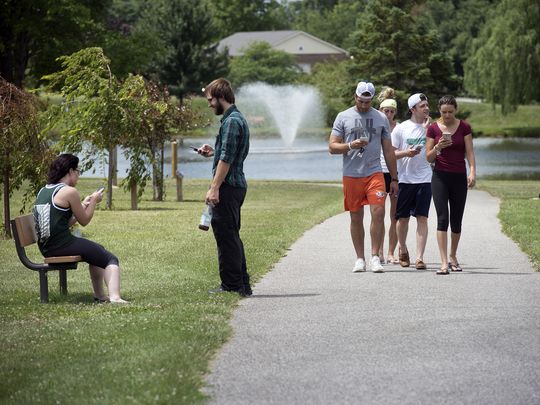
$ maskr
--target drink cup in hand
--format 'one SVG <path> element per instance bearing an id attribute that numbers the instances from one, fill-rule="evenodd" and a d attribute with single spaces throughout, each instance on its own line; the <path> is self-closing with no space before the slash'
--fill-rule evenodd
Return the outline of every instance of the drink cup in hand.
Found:
<path id="1" fill-rule="evenodd" d="M 368 133 L 364 130 L 362 131 L 361 131 L 358 139 L 367 143 L 369 142 L 369 138 Z"/>

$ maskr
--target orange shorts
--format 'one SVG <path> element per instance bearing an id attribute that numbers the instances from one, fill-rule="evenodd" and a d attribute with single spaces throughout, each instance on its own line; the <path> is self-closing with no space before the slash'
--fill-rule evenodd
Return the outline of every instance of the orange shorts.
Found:
<path id="1" fill-rule="evenodd" d="M 357 212 L 365 205 L 380 205 L 384 204 L 386 196 L 384 176 L 382 172 L 378 172 L 368 177 L 359 178 L 343 176 L 344 206 L 345 211 Z"/>

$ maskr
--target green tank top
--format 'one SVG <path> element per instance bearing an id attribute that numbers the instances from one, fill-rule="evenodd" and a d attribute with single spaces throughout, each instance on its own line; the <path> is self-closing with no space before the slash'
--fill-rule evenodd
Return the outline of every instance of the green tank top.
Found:
<path id="1" fill-rule="evenodd" d="M 40 190 L 37 196 L 33 211 L 38 239 L 38 245 L 41 252 L 45 257 L 51 251 L 67 245 L 72 242 L 75 238 L 71 233 L 69 227 L 69 221 L 73 214 L 71 209 L 56 206 L 53 201 L 54 197 L 57 193 L 66 184 L 60 183 L 59 184 L 47 185 Z"/>

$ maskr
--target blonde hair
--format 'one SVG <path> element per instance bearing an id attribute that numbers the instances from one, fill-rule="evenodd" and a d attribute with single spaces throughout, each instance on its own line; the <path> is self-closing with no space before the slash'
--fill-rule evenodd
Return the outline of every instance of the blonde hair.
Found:
<path id="1" fill-rule="evenodd" d="M 386 99 L 395 99 L 395 92 L 393 88 L 389 87 L 384 87 L 383 89 L 378 96 L 378 101 L 381 102 L 385 100 Z"/>

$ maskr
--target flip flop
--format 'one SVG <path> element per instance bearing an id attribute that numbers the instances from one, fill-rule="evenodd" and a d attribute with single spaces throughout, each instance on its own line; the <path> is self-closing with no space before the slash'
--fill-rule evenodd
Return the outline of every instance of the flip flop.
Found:
<path id="1" fill-rule="evenodd" d="M 462 270 L 462 269 L 459 264 L 459 263 L 454 264 L 450 263 L 450 267 L 452 272 L 461 272 Z"/>
<path id="2" fill-rule="evenodd" d="M 448 275 L 449 273 L 449 272 L 448 268 L 444 269 L 440 269 L 436 271 L 436 274 L 439 275 Z"/>

